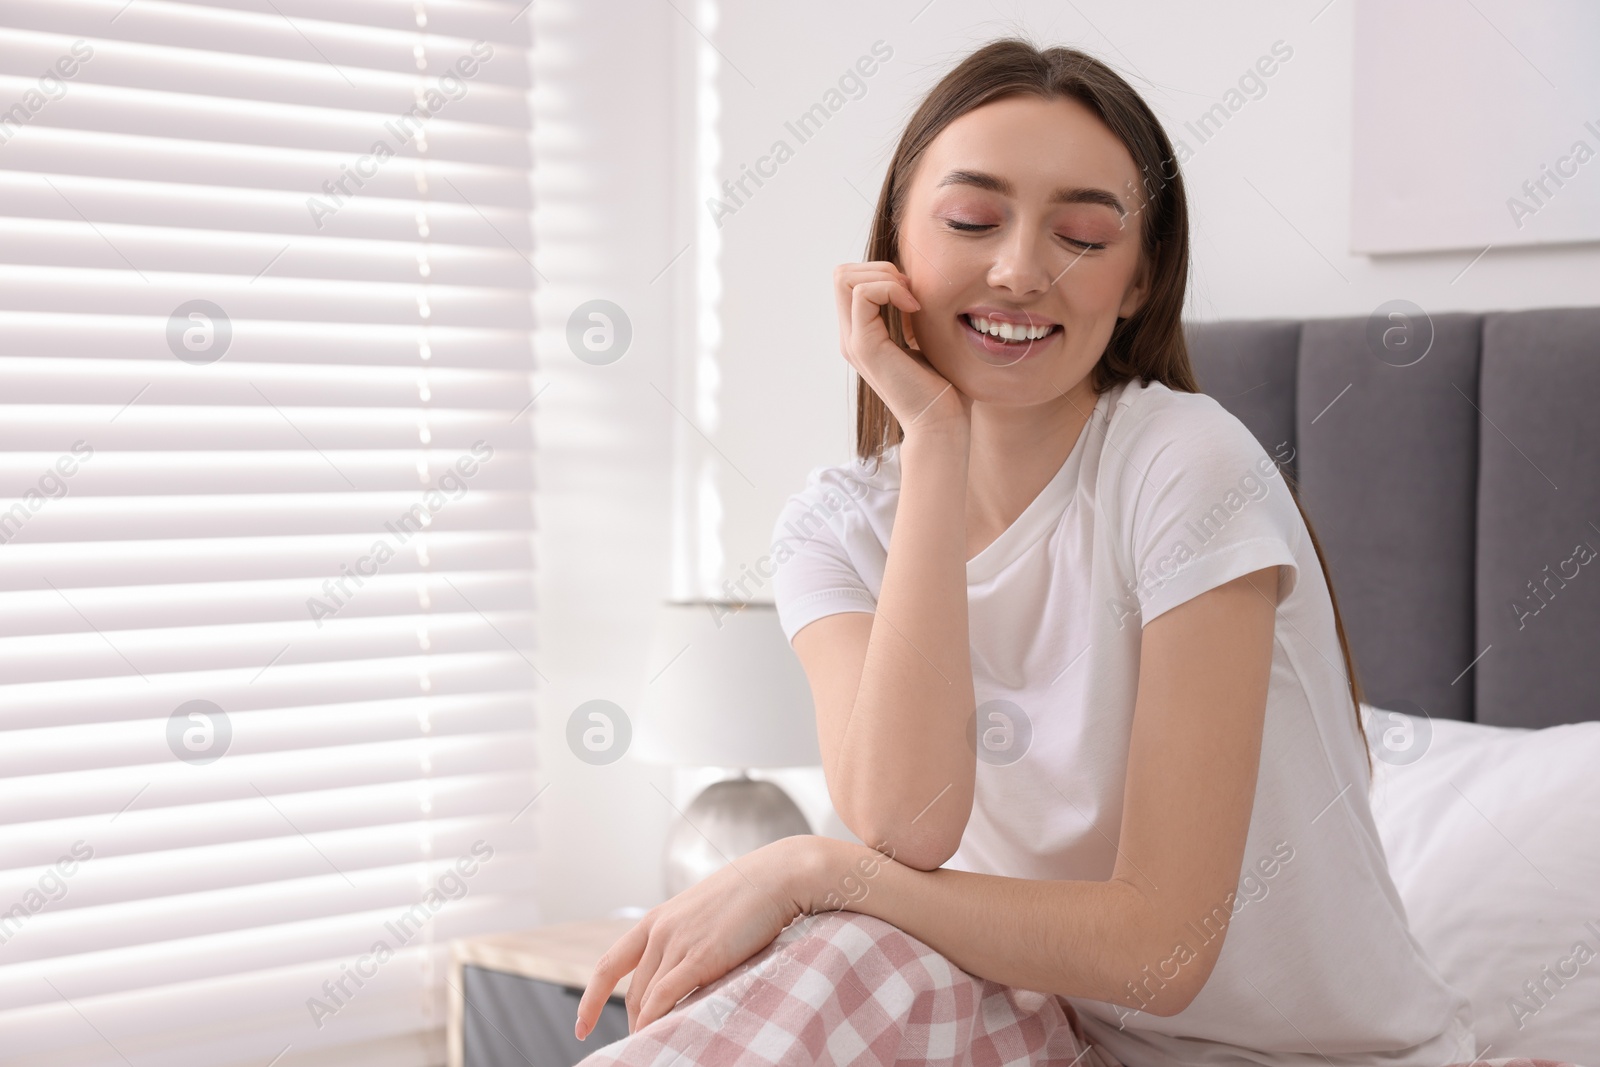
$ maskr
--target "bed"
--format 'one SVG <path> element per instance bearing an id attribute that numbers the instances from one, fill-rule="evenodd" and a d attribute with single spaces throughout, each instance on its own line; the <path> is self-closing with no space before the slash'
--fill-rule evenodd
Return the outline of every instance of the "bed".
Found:
<path id="1" fill-rule="evenodd" d="M 1444 976 L 1472 999 L 1481 1057 L 1533 1057 L 1600 1067 L 1600 307 L 1434 315 L 1396 300 L 1364 318 L 1213 322 L 1187 327 L 1199 385 L 1249 427 L 1269 454 L 1291 454 L 1288 466 L 1324 549 L 1366 697 L 1366 721 L 1376 765 L 1372 803 L 1394 879 L 1416 936 Z"/>

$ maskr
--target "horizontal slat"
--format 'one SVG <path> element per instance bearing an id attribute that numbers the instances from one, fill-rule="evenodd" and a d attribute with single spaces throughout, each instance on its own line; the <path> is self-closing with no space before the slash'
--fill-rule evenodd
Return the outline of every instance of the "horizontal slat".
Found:
<path id="1" fill-rule="evenodd" d="M 497 732 L 527 727 L 530 715 L 528 694 L 507 692 L 361 702 L 305 708 L 242 708 L 234 704 L 228 711 L 233 735 L 227 752 L 234 756 L 300 752 L 309 749 L 338 746 L 346 754 L 354 751 L 351 746 Z M 9 730 L 0 749 L 0 780 L 12 776 L 93 770 L 156 762 L 163 758 L 155 738 L 165 739 L 166 721 L 134 720 L 101 724 L 91 732 L 69 725 Z M 0 843 L 0 868 L 16 865 L 5 857 L 6 843 Z"/>
<path id="2" fill-rule="evenodd" d="M 396 526 L 415 501 L 402 493 L 394 507 L 355 506 L 337 493 L 324 493 L 326 506 L 319 510 L 313 494 L 284 499 L 283 504 L 294 504 L 293 515 L 273 513 L 269 498 L 233 498 L 238 509 L 230 515 L 193 498 L 103 498 L 98 501 L 50 500 L 16 533 L 6 547 L 64 541 L 121 541 L 127 537 L 159 537 L 188 532 L 200 540 L 235 535 L 253 537 L 276 533 L 294 537 L 326 533 L 347 533 L 378 537 L 383 522 Z M 431 529 L 405 537 L 394 534 L 395 542 L 419 553 L 418 562 L 425 569 L 432 557 L 428 534 L 455 531 L 525 531 L 531 529 L 531 514 L 516 494 L 481 491 L 437 512 Z M 118 499 L 148 499 L 150 508 L 101 506 Z M 182 539 L 171 542 L 174 552 L 182 552 Z M 213 500 L 226 505 L 226 497 Z"/>
<path id="3" fill-rule="evenodd" d="M 293 621 L 223 626 L 173 626 L 158 630 L 89 629 L 89 619 L 81 632 L 0 640 L 0 673 L 17 684 L 123 676 L 131 670 L 141 677 L 226 668 L 287 670 L 308 665 L 424 654 L 445 656 L 507 649 L 522 656 L 531 647 L 534 624 L 531 612 L 479 610 L 452 597 L 451 611 L 376 618 L 347 618 L 342 615 L 324 620 L 320 629 L 306 616 Z"/>
<path id="4" fill-rule="evenodd" d="M 316 593 L 318 603 L 308 608 L 306 599 L 279 599 L 238 609 L 222 606 L 205 612 L 146 607 L 144 612 L 122 605 L 91 615 L 76 597 L 59 599 L 69 609 L 64 614 L 42 599 L 38 628 L 27 635 L 0 637 L 0 660 L 13 683 L 56 676 L 54 669 L 78 656 L 93 664 L 92 646 L 113 646 L 125 668 L 130 663 L 152 673 L 172 673 L 196 666 L 254 662 L 263 649 L 275 657 L 270 662 L 287 667 L 336 659 L 372 658 L 374 650 L 461 652 L 494 647 L 494 635 L 486 620 L 496 627 L 522 627 L 531 594 L 531 582 L 508 581 L 485 587 L 462 582 L 440 583 L 430 609 L 423 609 L 415 589 L 401 590 L 388 602 L 397 612 L 356 611 L 365 590 L 350 584 L 342 591 Z M 232 623 L 205 616 L 236 613 L 281 616 L 275 619 Z"/>
<path id="5" fill-rule="evenodd" d="M 325 578 L 373 551 L 373 531 L 324 536 L 160 539 L 136 543 L 115 538 L 100 541 L 31 543 L 20 537 L 7 544 L 0 556 L 0 592 L 57 588 L 70 592 L 76 588 L 173 585 L 302 577 Z M 531 564 L 530 540 L 520 531 L 450 531 L 434 526 L 427 535 L 426 566 L 414 550 L 399 553 L 382 565 L 383 574 L 390 577 L 441 574 L 453 576 L 474 571 L 527 570 Z"/>
<path id="6" fill-rule="evenodd" d="M 0 727 L 18 728 L 166 718 L 181 704 L 201 693 L 225 709 L 309 705 L 530 689 L 530 662 L 508 647 L 501 652 L 420 655 L 360 661 L 335 661 L 287 666 L 272 662 L 268 655 L 242 668 L 196 670 L 182 673 L 137 675 L 126 669 L 118 675 L 0 686 Z M 120 801 L 103 809 L 109 816 L 122 805 Z"/>
<path id="7" fill-rule="evenodd" d="M 391 409 L 358 409 L 278 403 L 269 383 L 254 387 L 258 402 L 241 408 L 224 404 L 163 406 L 148 404 L 136 392 L 120 405 L 0 405 L 0 450 L 68 453 L 80 440 L 100 458 L 128 451 L 281 449 L 319 450 L 335 478 L 344 470 L 341 459 L 356 467 L 399 468 L 426 446 L 434 452 L 429 462 L 454 461 L 481 442 L 484 471 L 527 445 L 527 422 L 513 424 L 511 405 L 494 413 L 426 406 Z M 341 490 L 364 491 L 353 479 L 338 478 Z M 83 462 L 83 474 L 92 470 L 93 460 Z"/>
<path id="8" fill-rule="evenodd" d="M 372 282 L 405 286 L 440 286 L 499 290 L 529 270 L 527 262 L 507 245 L 471 247 L 430 244 L 424 249 L 416 247 L 409 233 L 394 241 L 361 241 L 304 235 L 292 240 L 274 236 L 123 225 L 95 232 L 76 218 L 64 221 L 11 218 L 0 218 L 0 263 L 58 268 L 105 266 L 108 254 L 119 253 L 145 272 L 179 272 L 270 277 L 280 283 L 322 280 Z"/>
<path id="9" fill-rule="evenodd" d="M 203 538 L 273 534 L 292 536 L 327 533 L 379 534 L 384 523 L 395 523 L 417 503 L 415 494 L 342 494 L 337 491 L 337 472 L 329 473 L 328 492 L 276 497 L 269 494 L 247 496 L 103 498 L 47 500 L 10 539 L 9 544 L 135 538 L 167 538 L 177 530 Z M 432 531 L 530 530 L 532 515 L 520 494 L 485 491 L 469 494 L 434 513 Z"/>
<path id="10" fill-rule="evenodd" d="M 334 620 L 398 618 L 397 627 L 415 626 L 417 619 L 436 619 L 446 628 L 462 613 L 525 610 L 531 606 L 533 583 L 528 572 L 482 570 L 455 574 L 434 570 L 418 575 L 359 574 L 355 564 L 364 570 L 378 569 L 377 555 L 364 555 L 335 563 L 331 577 L 313 577 L 298 581 L 199 583 L 170 586 L 125 586 L 61 590 L 49 588 L 23 593 L 0 593 L 0 662 L 9 643 L 19 643 L 17 655 L 26 656 L 27 644 L 85 630 L 85 618 L 104 632 L 133 632 L 149 626 L 149 641 L 170 641 L 174 626 L 225 628 L 262 623 L 289 622 L 302 624 L 310 641 Z"/>
<path id="11" fill-rule="evenodd" d="M 381 32 L 394 31 L 408 34 L 420 29 L 465 39 L 481 39 L 527 44 L 531 33 L 528 0 L 422 0 L 425 26 L 417 20 L 417 2 L 375 3 L 370 0 L 274 0 L 273 9 L 299 23 L 308 18 L 332 25 L 352 26 Z M 210 9 L 258 15 L 263 12 L 256 0 L 181 0 L 186 3 L 200 2 Z"/>
<path id="12" fill-rule="evenodd" d="M 278 453 L 256 451 L 197 456 L 194 470 L 185 470 L 181 455 L 96 451 L 91 459 L 64 451 L 59 457 L 46 453 L 15 455 L 0 463 L 0 542 L 15 536 L 4 518 L 14 504 L 28 504 L 36 513 L 45 506 L 27 494 L 38 493 L 45 497 L 121 500 L 130 512 L 140 509 L 128 497 L 176 497 L 186 487 L 193 491 L 182 499 L 195 502 L 209 493 L 232 498 L 242 486 L 275 496 L 287 509 L 321 513 L 325 508 L 308 500 L 304 509 L 296 506 L 295 496 L 333 491 L 343 497 L 346 506 L 365 507 L 350 499 L 349 485 L 359 485 L 364 494 L 383 494 L 386 499 L 366 502 L 391 519 L 431 500 L 441 509 L 473 492 L 517 489 L 517 477 L 528 472 L 527 457 L 467 476 L 455 474 L 447 452 L 409 467 L 401 455 L 387 462 L 382 455 L 341 453 L 325 456 L 309 453 L 289 453 L 275 466 L 262 461 Z M 117 506 L 93 509 L 100 515 L 116 514 Z M 400 507 L 389 507 L 390 495 L 405 501 Z M 231 506 L 231 498 L 217 506 Z M 380 534 L 375 521 L 371 532 Z"/>
<path id="13" fill-rule="evenodd" d="M 386 138 L 391 152 L 399 157 L 421 155 L 445 161 L 527 167 L 530 162 L 525 112 L 512 101 L 504 101 L 492 124 L 457 120 L 447 105 L 424 121 L 412 118 L 409 126 L 379 114 L 277 104 L 254 104 L 218 97 L 196 98 L 179 94 L 97 85 L 77 79 L 67 92 L 31 113 L 26 125 L 93 133 L 102 131 L 146 137 L 207 142 L 219 145 L 241 144 L 339 153 L 354 158 L 371 152 L 375 142 Z M 17 99 L 34 86 L 29 79 L 0 75 L 0 89 L 7 99 Z"/>
<path id="14" fill-rule="evenodd" d="M 360 367 L 384 365 L 423 368 L 431 366 L 530 370 L 532 358 L 528 335 L 520 330 L 494 330 L 415 323 L 394 325 L 256 321 L 241 333 L 237 331 L 223 359 L 231 365 Z M 152 315 L 125 315 L 0 311 L 0 354 L 20 356 L 52 356 L 104 365 L 117 361 L 165 361 L 174 359 L 165 332 L 176 305 Z"/>
<path id="15" fill-rule="evenodd" d="M 59 184 L 72 176 L 121 182 L 132 196 L 156 197 L 160 186 L 179 186 L 218 202 L 257 205 L 274 211 L 286 194 L 314 226 L 306 199 L 333 195 L 323 184 L 345 180 L 347 192 L 355 194 L 332 220 L 324 219 L 316 234 L 361 237 L 365 231 L 346 231 L 334 225 L 341 218 L 371 210 L 381 219 L 403 211 L 407 216 L 431 200 L 472 203 L 483 209 L 531 210 L 530 188 L 522 170 L 497 163 L 465 163 L 418 158 L 362 161 L 374 146 L 364 146 L 360 155 L 294 148 L 273 148 L 144 137 L 105 132 L 85 133 L 29 124 L 5 143 L 4 161 L 9 171 L 48 175 Z M 355 170 L 360 183 L 344 177 L 347 170 Z M 383 201 L 406 201 L 399 208 Z"/>
<path id="16" fill-rule="evenodd" d="M 5 454 L 0 460 L 0 526 L 9 507 L 31 490 L 60 497 L 69 493 L 78 498 L 121 496 L 173 496 L 188 490 L 189 497 L 211 494 L 233 495 L 243 486 L 264 494 L 314 493 L 331 489 L 348 494 L 352 483 L 364 493 L 408 493 L 411 499 L 393 512 L 400 515 L 413 504 L 435 503 L 439 510 L 473 492 L 520 489 L 531 475 L 528 453 L 496 451 L 483 463 L 469 454 L 464 466 L 459 452 L 382 453 L 246 452 L 206 453 L 197 433 L 193 455 L 97 450 L 89 456 L 87 440 L 78 452 Z M 50 479 L 46 473 L 53 470 L 62 478 Z M 63 487 L 52 488 L 58 479 Z"/>
<path id="17" fill-rule="evenodd" d="M 418 779 L 514 771 L 531 757 L 527 751 L 499 752 L 495 746 L 508 744 L 513 734 L 435 736 L 420 730 L 410 739 L 263 753 L 248 750 L 252 715 L 231 715 L 239 720 L 241 752 L 229 751 L 213 763 L 197 765 L 180 761 L 168 745 L 169 717 L 146 721 L 147 731 L 134 751 L 147 761 L 130 765 L 13 776 L 0 780 L 0 797 L 5 798 L 8 825 L 97 816 L 103 820 L 92 837 L 119 840 L 145 823 L 178 826 L 206 815 L 172 810 L 191 806 L 236 803 L 249 810 L 234 813 L 241 821 L 239 825 L 194 829 L 194 843 L 210 840 L 240 840 L 259 835 L 276 836 L 287 832 L 281 817 L 262 805 L 262 793 L 274 796 L 300 829 L 309 832 L 422 817 L 414 799 L 425 784 Z M 323 811 L 317 806 L 339 802 L 347 810 Z M 58 837 L 69 831 L 52 829 L 46 837 Z M 366 787 L 385 786 L 376 794 Z"/>
<path id="18" fill-rule="evenodd" d="M 526 212 L 471 200 L 441 177 L 428 198 L 388 199 L 359 194 L 336 200 L 314 188 L 301 193 L 204 188 L 192 185 L 0 171 L 0 194 L 4 217 L 74 224 L 101 240 L 108 257 L 78 266 L 103 268 L 112 263 L 129 270 L 157 273 L 160 267 L 121 249 L 155 226 L 175 231 L 174 239 L 198 243 L 236 238 L 254 244 L 262 234 L 277 240 L 273 255 L 300 239 L 315 246 L 317 237 L 365 244 L 411 257 L 434 246 L 506 250 L 525 260 L 531 243 Z M 266 256 L 236 284 L 259 284 L 254 277 L 265 270 L 262 280 L 278 278 Z M 509 286 L 527 278 L 526 271 L 512 271 L 501 283 Z M 30 127 L 5 147 L 22 142 L 32 132 Z M 339 177 L 333 170 L 324 181 Z"/>
<path id="19" fill-rule="evenodd" d="M 53 357 L 0 357 L 0 409 L 19 414 L 23 405 L 111 405 L 115 415 L 133 400 L 146 406 L 261 405 L 269 395 L 278 405 L 351 408 L 469 409 L 503 422 L 526 405 L 534 394 L 529 373 L 448 368 L 421 363 L 413 367 L 347 367 L 304 364 L 278 367 L 220 361 L 202 371 L 170 357 L 159 361 L 87 361 Z"/>
<path id="20" fill-rule="evenodd" d="M 266 276 L 256 279 L 155 272 L 122 263 L 121 269 L 108 265 L 100 269 L 0 266 L 0 308 L 7 310 L 159 316 L 163 342 L 168 318 L 201 291 L 231 319 L 235 346 L 255 329 L 252 320 L 416 325 L 425 320 L 443 326 L 473 326 L 492 329 L 527 328 L 532 308 L 524 290 L 490 290 L 448 286 L 322 280 L 314 285 Z M 107 260 L 117 257 L 108 245 Z"/>

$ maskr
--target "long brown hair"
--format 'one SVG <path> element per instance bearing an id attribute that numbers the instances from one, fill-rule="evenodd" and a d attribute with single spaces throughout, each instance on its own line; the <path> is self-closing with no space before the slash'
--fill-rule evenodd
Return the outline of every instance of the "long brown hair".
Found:
<path id="1" fill-rule="evenodd" d="M 1045 99 L 1070 98 L 1087 106 L 1125 145 L 1141 173 L 1146 204 L 1141 213 L 1141 251 L 1151 281 L 1148 296 L 1132 315 L 1116 323 L 1104 353 L 1091 370 L 1091 381 L 1096 394 L 1132 378 L 1160 382 L 1173 391 L 1198 393 L 1181 323 L 1188 271 L 1189 243 L 1186 195 L 1177 159 L 1162 125 L 1137 92 L 1114 71 L 1087 53 L 1063 46 L 1040 49 L 1019 38 L 993 40 L 967 57 L 929 92 L 906 125 L 886 174 L 874 212 L 865 260 L 901 263 L 897 237 L 912 173 L 928 145 L 955 119 L 985 104 L 1007 97 L 1030 95 Z M 903 440 L 903 430 L 882 400 L 857 374 L 856 453 L 862 460 L 876 460 L 888 447 Z M 1370 779 L 1373 764 L 1360 717 L 1363 694 L 1324 553 L 1287 469 L 1284 480 L 1309 532 L 1328 590 Z M 890 338 L 904 350 L 907 346 L 899 310 L 886 303 L 881 310 Z"/>

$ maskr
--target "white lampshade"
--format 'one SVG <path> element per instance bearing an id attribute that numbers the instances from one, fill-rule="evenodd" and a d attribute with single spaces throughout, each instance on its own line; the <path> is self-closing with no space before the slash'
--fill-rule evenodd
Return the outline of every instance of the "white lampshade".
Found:
<path id="1" fill-rule="evenodd" d="M 667 603 L 660 608 L 647 662 L 648 673 L 631 752 L 640 761 L 660 764 L 741 768 L 770 768 L 820 765 L 820 757 L 813 705 L 807 679 L 779 624 L 775 607 L 769 603 L 719 603 L 698 601 Z"/>

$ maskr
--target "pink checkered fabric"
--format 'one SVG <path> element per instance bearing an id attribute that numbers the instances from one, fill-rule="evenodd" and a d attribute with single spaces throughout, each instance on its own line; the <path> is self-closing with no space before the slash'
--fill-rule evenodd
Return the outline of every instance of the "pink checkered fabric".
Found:
<path id="1" fill-rule="evenodd" d="M 1123 1067 L 1104 1049 L 1086 1042 L 1069 1001 L 1053 996 L 1010 988 L 971 975 L 916 938 L 875 917 L 852 912 L 829 912 L 797 919 L 765 949 L 722 978 L 694 992 L 664 1016 L 638 1032 L 596 1050 L 579 1063 L 580 1067 L 874 1067 Z M 1577 1067 L 1556 1061 L 1515 1058 L 1479 1061 L 1450 1067 Z"/>
<path id="2" fill-rule="evenodd" d="M 1083 1042 L 1067 1002 L 1044 994 L 1013 989 L 970 975 L 916 938 L 877 918 L 853 912 L 828 912 L 797 919 L 761 952 L 719 980 L 694 992 L 666 1015 L 641 1030 L 587 1055 L 579 1067 L 693 1067 L 810 1067 L 814 1065 L 913 1064 L 935 1067 L 1122 1067 L 1108 1054 Z"/>

